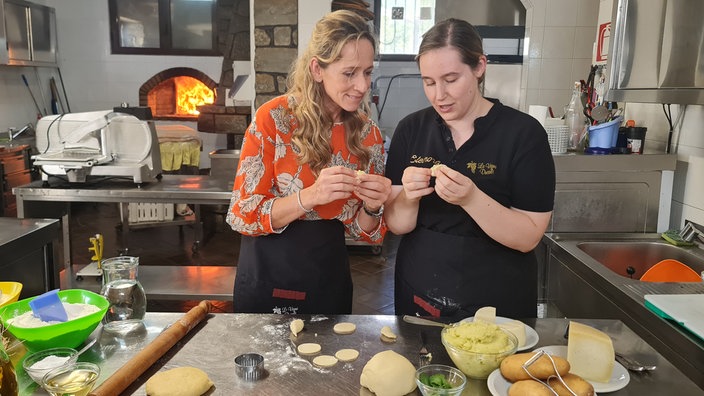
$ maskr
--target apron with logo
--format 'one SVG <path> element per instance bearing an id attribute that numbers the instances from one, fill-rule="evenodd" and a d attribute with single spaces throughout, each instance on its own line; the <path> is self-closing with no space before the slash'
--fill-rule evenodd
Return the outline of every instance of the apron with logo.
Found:
<path id="1" fill-rule="evenodd" d="M 505 247 L 488 238 L 459 236 L 441 233 L 417 226 L 414 231 L 404 236 L 400 243 L 396 259 L 395 286 L 395 306 L 397 315 L 413 315 L 456 318 L 460 319 L 473 316 L 476 310 L 484 306 L 495 306 L 499 316 L 518 318 L 536 317 L 537 305 L 537 261 L 534 252 L 524 253 Z"/>
<path id="2" fill-rule="evenodd" d="M 350 314 L 352 305 L 352 283 L 344 232 L 344 226 L 339 220 L 327 220 L 305 221 L 298 220 L 291 223 L 283 233 L 255 237 L 242 235 L 240 253 L 235 281 L 233 299 L 234 312 L 241 313 L 320 314 Z"/>

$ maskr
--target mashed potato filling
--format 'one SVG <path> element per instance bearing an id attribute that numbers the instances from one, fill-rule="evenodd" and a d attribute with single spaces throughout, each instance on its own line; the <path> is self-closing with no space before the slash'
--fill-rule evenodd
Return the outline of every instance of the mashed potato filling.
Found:
<path id="1" fill-rule="evenodd" d="M 489 323 L 479 322 L 462 322 L 457 325 L 447 329 L 445 341 L 451 345 L 459 349 L 471 352 L 480 353 L 502 353 L 511 350 L 513 347 L 512 343 L 507 334 L 497 325 Z"/>

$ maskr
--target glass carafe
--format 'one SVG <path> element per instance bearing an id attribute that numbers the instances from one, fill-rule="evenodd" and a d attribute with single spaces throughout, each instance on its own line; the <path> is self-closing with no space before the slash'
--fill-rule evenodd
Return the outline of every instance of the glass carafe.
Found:
<path id="1" fill-rule="evenodd" d="M 138 272 L 139 258 L 130 256 L 120 256 L 103 260 L 101 264 L 103 284 L 101 293 L 108 301 L 110 306 L 103 320 L 103 326 L 106 331 L 125 334 L 144 326 L 142 322 L 146 312 L 146 296 L 143 288 L 137 278 Z"/>

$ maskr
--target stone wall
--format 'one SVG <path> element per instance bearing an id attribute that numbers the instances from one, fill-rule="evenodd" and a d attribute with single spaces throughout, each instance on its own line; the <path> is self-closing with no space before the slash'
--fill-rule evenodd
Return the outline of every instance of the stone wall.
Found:
<path id="1" fill-rule="evenodd" d="M 255 77 L 255 108 L 274 97 L 284 93 L 286 89 L 286 78 L 292 63 L 297 58 L 298 36 L 298 2 L 289 0 L 258 0 L 253 2 L 255 57 L 254 61 Z"/>

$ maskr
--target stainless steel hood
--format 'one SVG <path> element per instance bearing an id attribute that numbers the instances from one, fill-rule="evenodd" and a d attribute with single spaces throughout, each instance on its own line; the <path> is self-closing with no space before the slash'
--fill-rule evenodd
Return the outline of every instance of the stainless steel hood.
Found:
<path id="1" fill-rule="evenodd" d="M 615 4 L 612 17 L 612 37 L 607 66 L 609 77 L 608 90 L 605 96 L 606 100 L 624 102 L 695 104 L 704 104 L 704 22 L 704 1 L 698 0 L 618 0 Z"/>

